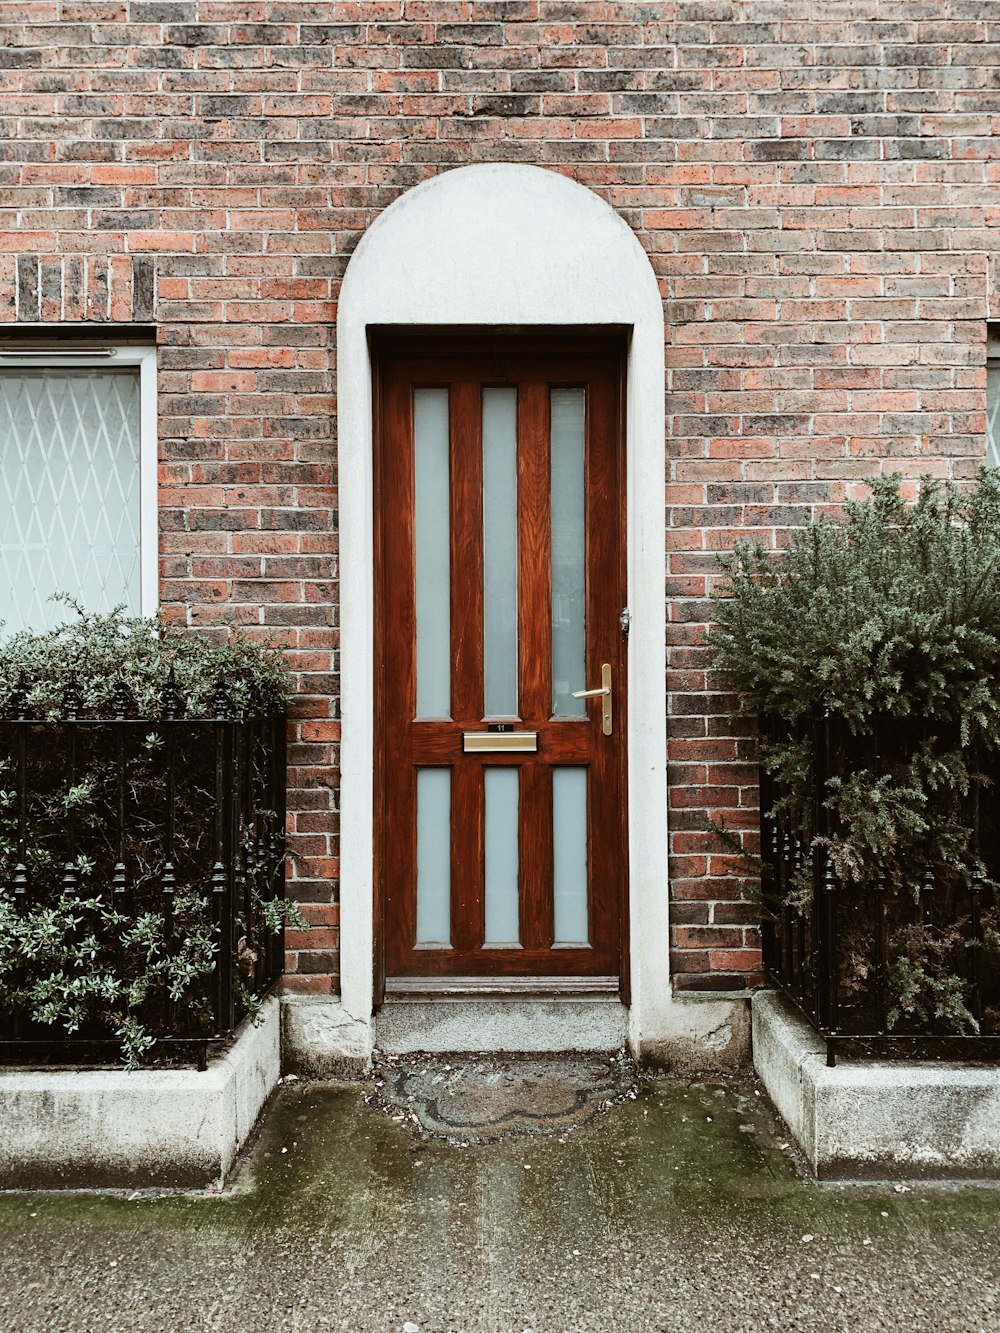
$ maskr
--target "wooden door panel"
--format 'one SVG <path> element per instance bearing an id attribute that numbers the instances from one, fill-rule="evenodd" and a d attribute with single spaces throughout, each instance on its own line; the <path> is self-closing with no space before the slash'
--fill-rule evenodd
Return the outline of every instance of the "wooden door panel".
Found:
<path id="1" fill-rule="evenodd" d="M 518 523 L 519 555 L 519 665 L 522 715 L 535 719 L 547 719 L 550 713 L 552 693 L 551 651 L 537 627 L 545 626 L 550 616 L 550 572 L 551 568 L 550 513 L 549 396 L 545 383 L 527 382 L 520 390 L 518 408 Z"/>
<path id="2" fill-rule="evenodd" d="M 536 954 L 549 951 L 553 935 L 553 899 L 552 895 L 553 871 L 552 838 L 552 767 L 542 763 L 521 769 L 521 786 L 528 818 L 522 817 L 520 831 L 520 866 L 522 895 L 520 904 L 521 936 L 526 951 Z"/>
<path id="3" fill-rule="evenodd" d="M 412 587 L 414 578 L 413 524 L 413 464 L 403 451 L 385 447 L 380 457 L 383 494 L 391 498 L 397 521 L 380 523 L 382 567 L 385 578 L 381 652 L 376 655 L 378 711 L 382 720 L 379 769 L 384 777 L 380 805 L 384 813 L 416 809 L 416 773 L 411 752 L 411 732 L 408 724 L 415 707 L 415 606 L 412 598 L 392 595 L 392 585 Z M 415 936 L 415 898 L 416 832 L 414 820 L 384 816 L 379 820 L 383 873 L 381 897 L 384 905 L 382 928 L 386 964 L 407 953 Z M 412 396 L 406 382 L 397 380 L 383 384 L 381 422 L 384 441 L 413 438 Z"/>
<path id="4" fill-rule="evenodd" d="M 620 973 L 620 928 L 625 881 L 622 787 L 625 709 L 624 651 L 617 618 L 624 603 L 624 529 L 621 478 L 621 344 L 615 340 L 557 335 L 544 339 L 471 335 L 460 338 L 384 339 L 377 345 L 379 452 L 376 462 L 379 565 L 376 570 L 376 684 L 381 722 L 376 860 L 383 916 L 375 936 L 384 940 L 384 974 L 391 976 L 606 976 Z M 516 730 L 537 732 L 537 752 L 463 752 L 463 732 L 487 732 L 484 708 L 483 390 L 516 388 L 518 718 Z M 600 700 L 588 700 L 585 717 L 553 717 L 550 406 L 554 388 L 580 389 L 586 396 L 584 493 L 586 658 L 579 689 L 599 684 L 602 662 L 612 667 L 615 721 L 613 736 L 602 735 Z M 421 388 L 448 389 L 448 453 L 451 716 L 416 720 L 414 393 Z M 587 771 L 587 944 L 554 944 L 553 770 L 565 765 Z M 418 943 L 417 774 L 422 768 L 450 771 L 450 943 Z M 485 772 L 493 767 L 518 769 L 517 904 L 518 942 L 486 946 Z"/>
<path id="5" fill-rule="evenodd" d="M 451 861 L 452 927 L 453 953 L 460 955 L 474 954 L 483 944 L 483 908 L 484 860 L 483 837 L 484 776 L 482 764 L 459 761 L 452 766 L 452 838 Z"/>
<path id="6" fill-rule="evenodd" d="M 483 712 L 483 541 L 483 473 L 479 418 L 479 387 L 473 380 L 452 383 L 450 395 L 451 441 L 450 478 L 451 497 L 452 609 L 452 718 L 481 720 Z"/>

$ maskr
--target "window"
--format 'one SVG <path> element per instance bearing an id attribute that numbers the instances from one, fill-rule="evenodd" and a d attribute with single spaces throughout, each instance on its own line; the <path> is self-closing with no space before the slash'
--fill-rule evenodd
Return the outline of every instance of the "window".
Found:
<path id="1" fill-rule="evenodd" d="M 990 326 L 988 330 L 987 355 L 987 399 L 986 422 L 986 465 L 992 467 L 1000 467 L 1000 326 Z"/>
<path id="2" fill-rule="evenodd" d="M 121 603 L 133 614 L 153 615 L 157 604 L 155 348 L 149 346 L 72 344 L 31 345 L 22 341 L 0 344 L 0 617 L 5 635 L 26 628 L 42 630 L 66 620 L 67 608 L 49 598 L 61 591 L 74 596 L 89 611 L 107 611 Z"/>

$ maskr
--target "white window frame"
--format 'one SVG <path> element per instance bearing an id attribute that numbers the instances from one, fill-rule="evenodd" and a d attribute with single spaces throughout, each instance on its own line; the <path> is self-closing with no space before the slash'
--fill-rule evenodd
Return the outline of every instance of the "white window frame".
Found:
<path id="1" fill-rule="evenodd" d="M 71 368 L 79 369 L 138 366 L 139 370 L 140 409 L 139 414 L 139 541 L 140 603 L 138 614 L 145 617 L 156 616 L 159 606 L 159 555 L 157 498 L 158 464 L 156 390 L 156 346 L 119 343 L 97 346 L 68 344 L 64 347 L 0 345 L 0 369 L 28 368 L 41 371 Z"/>
<path id="2" fill-rule="evenodd" d="M 991 377 L 1000 376 L 1000 324 L 991 323 L 987 324 L 986 372 L 987 380 L 985 388 L 986 426 L 984 444 L 984 459 L 986 466 L 1000 471 L 1000 462 L 993 462 L 990 458 L 990 435 L 989 422 L 991 402 Z"/>

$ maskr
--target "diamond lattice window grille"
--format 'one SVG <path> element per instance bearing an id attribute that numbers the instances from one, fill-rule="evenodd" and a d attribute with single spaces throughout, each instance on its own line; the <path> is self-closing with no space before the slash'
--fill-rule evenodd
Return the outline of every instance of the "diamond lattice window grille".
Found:
<path id="1" fill-rule="evenodd" d="M 987 361 L 987 405 L 986 428 L 986 465 L 992 467 L 1000 467 L 1000 359 Z"/>
<path id="2" fill-rule="evenodd" d="M 0 616 L 6 634 L 25 628 L 45 629 L 66 620 L 66 607 L 48 600 L 54 592 L 68 592 L 90 611 L 107 611 L 121 602 L 135 615 L 140 609 L 140 399 L 138 369 L 49 369 L 0 370 Z"/>

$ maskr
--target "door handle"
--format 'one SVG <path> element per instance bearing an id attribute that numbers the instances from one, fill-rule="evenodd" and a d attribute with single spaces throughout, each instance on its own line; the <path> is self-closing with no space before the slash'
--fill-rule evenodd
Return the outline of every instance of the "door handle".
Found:
<path id="1" fill-rule="evenodd" d="M 603 663 L 601 670 L 602 687 L 573 692 L 573 697 L 583 699 L 600 697 L 602 701 L 602 730 L 604 735 L 611 736 L 613 729 L 612 681 L 612 669 L 610 663 Z"/>

